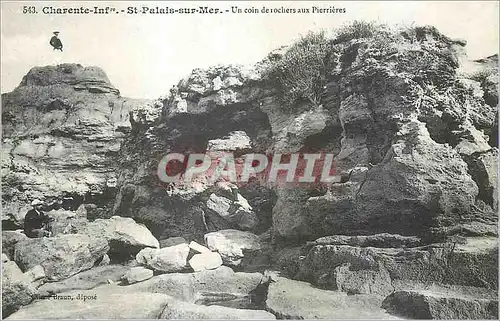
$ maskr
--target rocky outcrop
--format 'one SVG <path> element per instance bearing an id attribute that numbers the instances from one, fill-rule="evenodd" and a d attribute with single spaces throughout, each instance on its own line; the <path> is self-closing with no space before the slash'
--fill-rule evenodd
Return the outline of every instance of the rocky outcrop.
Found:
<path id="1" fill-rule="evenodd" d="M 382 304 L 385 309 L 393 314 L 399 315 L 403 317 L 417 319 L 498 319 L 498 299 L 493 295 L 488 298 L 488 296 L 472 297 L 461 294 L 454 296 L 447 292 L 442 293 L 427 291 L 400 291 L 392 294 L 387 297 Z"/>
<path id="2" fill-rule="evenodd" d="M 238 266 L 240 265 L 245 254 L 249 252 L 261 250 L 262 246 L 259 239 L 256 235 L 249 232 L 245 232 L 236 230 L 221 230 L 221 231 L 209 233 L 205 235 L 205 241 L 209 249 L 213 251 L 217 251 L 221 256 L 224 263 L 230 266 Z"/>
<path id="3" fill-rule="evenodd" d="M 284 278 L 279 278 L 269 285 L 269 289 L 266 301 L 266 308 L 280 319 L 336 319 L 340 318 L 353 319 L 396 319 L 384 311 L 380 306 L 380 299 L 376 297 L 372 297 L 364 295 L 354 295 L 350 296 L 341 292 L 318 289 L 305 282 L 295 281 Z"/>
<path id="4" fill-rule="evenodd" d="M 134 100 L 121 97 L 118 90 L 112 85 L 102 70 L 97 67 L 85 67 L 75 64 L 63 64 L 55 66 L 35 67 L 25 76 L 19 86 L 11 92 L 2 95 L 2 214 L 3 228 L 13 229 L 21 224 L 32 200 L 36 198 L 45 200 L 45 210 L 57 209 L 76 210 L 82 203 L 87 205 L 90 217 L 107 216 L 106 208 L 112 207 L 116 185 L 115 165 L 117 153 L 121 142 L 130 130 L 129 113 L 148 102 L 144 100 Z"/>
<path id="5" fill-rule="evenodd" d="M 20 241 L 24 241 L 28 239 L 28 237 L 20 231 L 2 231 L 2 252 L 8 255 L 9 259 L 14 257 L 14 249 L 16 244 Z"/>
<path id="6" fill-rule="evenodd" d="M 114 216 L 109 219 L 97 219 L 84 226 L 76 232 L 88 235 L 93 238 L 104 238 L 108 243 L 110 248 L 108 253 L 114 256 L 127 257 L 127 255 L 136 255 L 141 249 L 148 248 L 159 248 L 159 242 L 144 225 L 138 224 L 132 219 Z"/>
<path id="7" fill-rule="evenodd" d="M 198 70 L 182 81 L 163 102 L 164 106 L 161 116 L 153 123 L 147 126 L 136 123 L 134 133 L 121 149 L 122 161 L 118 179 L 119 191 L 114 210 L 115 215 L 134 217 L 145 223 L 159 239 L 178 236 L 203 242 L 203 234 L 223 229 L 245 229 L 254 232 L 263 232 L 269 228 L 272 206 L 270 189 L 258 186 L 238 187 L 228 190 L 205 177 L 194 183 L 180 184 L 165 186 L 156 175 L 159 160 L 169 152 L 175 152 L 183 154 L 208 152 L 217 153 L 222 148 L 226 152 L 235 152 L 235 162 L 241 161 L 241 154 L 250 151 L 258 151 L 265 152 L 270 145 L 271 131 L 267 115 L 260 109 L 255 99 L 263 93 L 262 88 L 250 86 L 258 79 L 257 70 L 246 70 L 236 67 L 217 67 L 208 71 Z M 137 165 L 142 168 L 139 172 Z"/>
<path id="8" fill-rule="evenodd" d="M 298 265 L 298 273 L 294 276 L 304 280 L 308 280 L 319 286 L 330 289 L 340 290 L 348 293 L 375 294 L 386 296 L 395 290 L 411 289 L 415 283 L 429 284 L 436 283 L 494 289 L 498 289 L 498 244 L 496 238 L 473 238 L 465 240 L 465 244 L 453 242 L 410 248 L 387 248 L 359 247 L 347 245 L 314 245 L 303 258 L 297 257 Z"/>
<path id="9" fill-rule="evenodd" d="M 43 296 L 76 290 L 89 290 L 108 283 L 111 282 L 120 282 L 122 276 L 130 270 L 130 267 L 121 265 L 108 265 L 106 266 L 97 266 L 60 281 L 46 283 L 39 287 L 38 290 L 41 296 Z"/>
<path id="10" fill-rule="evenodd" d="M 275 320 L 276 318 L 274 315 L 268 312 L 260 310 L 251 310 L 239 309 L 217 306 L 204 306 L 178 301 L 167 302 L 167 306 L 161 316 L 162 319 L 191 319 L 189 320 L 198 319 L 240 319 L 249 320 L 253 319 L 262 320 Z"/>
<path id="11" fill-rule="evenodd" d="M 187 244 L 190 242 L 187 242 L 184 238 L 180 237 L 170 237 L 172 238 L 164 239 L 159 241 L 160 247 L 161 248 L 163 248 L 177 245 L 182 244 Z"/>
<path id="12" fill-rule="evenodd" d="M 37 301 L 13 314 L 11 318 L 136 318 L 370 318 L 495 318 L 498 304 L 498 199 L 497 195 L 498 145 L 498 56 L 468 63 L 463 55 L 465 43 L 448 38 L 432 27 L 391 28 L 364 24 L 363 33 L 344 28 L 334 40 L 312 33 L 291 46 L 275 51 L 253 67 L 223 66 L 194 70 L 165 96 L 149 104 L 122 98 L 100 69 L 67 64 L 33 69 L 13 92 L 2 95 L 3 138 L 2 151 L 3 229 L 18 230 L 31 199 L 42 198 L 45 211 L 55 219 L 53 238 L 28 239 L 18 231 L 4 231 L 2 264 L 8 268 L 20 264 L 12 279 L 4 281 L 5 316 L 31 301 L 36 287 L 42 296 L 59 292 L 66 299 Z M 332 156 L 335 178 L 328 182 L 292 183 L 266 180 L 267 171 L 247 182 L 235 181 L 227 171 L 233 166 L 240 171 L 249 153 L 265 154 L 267 158 L 279 154 L 310 153 Z M 181 155 L 208 154 L 216 168 L 189 180 L 199 163 L 160 163 L 169 152 Z M 161 171 L 178 173 L 180 180 L 166 183 Z M 88 289 L 87 302 L 71 296 Z"/>
<path id="13" fill-rule="evenodd" d="M 146 280 L 152 277 L 153 277 L 153 271 L 142 267 L 133 267 L 121 278 L 128 284 L 132 284 Z"/>
<path id="14" fill-rule="evenodd" d="M 20 268 L 24 271 L 38 265 L 42 266 L 48 279 L 54 281 L 62 280 L 84 270 L 89 269 L 109 250 L 106 240 L 99 238 L 95 239 L 83 234 L 69 234 L 51 238 L 36 238 L 18 242 L 15 247 L 13 260 L 19 264 Z"/>
<path id="15" fill-rule="evenodd" d="M 259 273 L 251 273 L 235 272 L 228 267 L 222 266 L 217 269 L 191 273 L 171 273 L 156 276 L 146 281 L 123 287 L 123 291 L 134 292 L 143 292 L 166 293 L 177 299 L 188 302 L 206 305 L 211 302 L 235 300 L 241 298 L 250 297 L 252 293 L 261 283 L 263 276 Z"/>
<path id="16" fill-rule="evenodd" d="M 188 244 L 181 244 L 177 245 L 158 249 L 146 248 L 142 250 L 135 256 L 138 263 L 154 270 L 165 272 L 178 272 L 182 271 L 186 268 L 188 255 L 190 250 Z"/>
<path id="17" fill-rule="evenodd" d="M 67 292 L 58 296 L 53 299 L 39 300 L 11 315 L 7 319 L 67 319 L 71 318 L 84 319 L 98 319 L 102 318 L 111 319 L 159 319 L 170 297 L 164 294 L 154 293 L 118 293 L 110 291 L 104 288 L 99 290 L 79 291 Z"/>
<path id="18" fill-rule="evenodd" d="M 271 55 L 251 68 L 232 66 L 197 69 L 178 84 L 164 101 L 161 116 L 146 126 L 136 126 L 137 131 L 127 139 L 122 148 L 123 162 L 118 181 L 119 191 L 114 211 L 120 215 L 137 217 L 161 237 L 180 236 L 199 240 L 206 232 L 234 228 L 260 233 L 272 226 L 276 240 L 292 241 L 311 240 L 332 234 L 361 235 L 388 233 L 434 239 L 453 234 L 488 235 L 496 230 L 494 165 L 490 161 L 497 153 L 489 138 L 494 134 L 496 107 L 485 94 L 486 87 L 470 74 L 460 71 L 464 43 L 447 38 L 432 27 L 417 27 L 397 32 L 379 26 L 369 37 L 337 39 L 314 38 L 303 40 L 303 44 L 316 41 L 318 46 L 306 49 L 320 56 L 328 70 L 321 74 L 321 89 L 314 96 L 306 95 L 284 105 L 285 97 L 296 97 L 308 82 L 300 82 L 300 70 L 307 74 L 313 63 L 286 67 L 286 61 L 295 54 L 311 54 L 301 51 L 302 42 Z M 165 187 L 155 175 L 160 158 L 169 152 L 188 153 L 218 151 L 222 150 L 234 153 L 237 164 L 242 153 L 256 152 L 267 153 L 321 152 L 333 154 L 334 167 L 341 180 L 324 186 L 289 187 L 261 185 L 257 197 L 255 184 L 240 184 L 235 191 L 248 201 L 244 225 L 234 220 L 239 210 L 231 204 L 238 198 L 220 195 L 215 184 L 206 177 L 189 187 L 174 182 Z M 276 65 L 291 78 L 282 80 L 283 74 L 272 74 Z"/>
<path id="19" fill-rule="evenodd" d="M 14 312 L 22 306 L 30 303 L 34 298 L 37 293 L 33 285 L 30 284 L 30 280 L 28 276 L 24 275 L 15 262 L 11 261 L 6 262 L 2 262 L 2 316 L 3 318 Z"/>

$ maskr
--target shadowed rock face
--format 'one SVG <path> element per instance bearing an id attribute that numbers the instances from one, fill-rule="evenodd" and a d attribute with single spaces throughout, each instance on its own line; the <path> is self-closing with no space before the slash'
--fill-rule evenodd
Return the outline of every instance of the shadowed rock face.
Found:
<path id="1" fill-rule="evenodd" d="M 284 105 L 282 95 L 288 95 L 265 70 L 287 53 L 276 51 L 252 68 L 230 66 L 196 70 L 173 89 L 168 97 L 151 104 L 122 98 L 101 69 L 71 64 L 33 68 L 14 91 L 3 95 L 2 193 L 3 225 L 15 230 L 33 197 L 43 199 L 56 228 L 55 238 L 28 239 L 18 231 L 3 231 L 3 315 L 13 318 L 205 318 L 390 318 L 389 314 L 417 318 L 498 318 L 497 172 L 498 152 L 496 138 L 498 89 L 496 56 L 466 64 L 459 56 L 464 44 L 449 39 L 430 26 L 409 32 L 385 33 L 369 38 L 332 42 L 322 95 L 315 99 L 299 99 L 291 105 Z M 159 160 L 168 152 L 186 154 L 226 151 L 233 152 L 238 163 L 244 153 L 271 153 L 315 152 L 332 153 L 340 182 L 322 186 L 290 188 L 263 184 L 233 184 L 202 177 L 194 184 L 161 184 L 156 173 Z M 37 297 L 60 292 L 98 296 L 100 300 L 71 302 L 62 300 L 32 300 Z M 268 270 L 272 264 L 285 275 Z M 250 309 L 266 308 L 270 313 Z"/>
<path id="2" fill-rule="evenodd" d="M 145 100 L 132 100 L 118 96 L 119 92 L 109 81 L 103 70 L 97 67 L 85 67 L 75 64 L 65 64 L 56 66 L 35 67 L 24 77 L 20 85 L 10 93 L 2 94 L 2 128 L 3 132 L 2 153 L 2 219 L 4 223 L 10 222 L 11 228 L 22 221 L 31 201 L 36 197 L 46 201 L 46 210 L 62 208 L 75 211 L 83 202 L 89 204 L 89 216 L 100 215 L 114 198 L 116 179 L 114 172 L 117 152 L 126 133 L 130 131 L 129 112 L 146 103 Z"/>
<path id="3" fill-rule="evenodd" d="M 239 193 L 246 198 L 259 220 L 259 227 L 250 231 L 259 233 L 272 226 L 276 240 L 301 242 L 332 234 L 365 235 L 389 232 L 404 235 L 417 235 L 427 240 L 459 232 L 469 235 L 496 235 L 496 179 L 494 174 L 497 162 L 491 161 L 498 151 L 490 138 L 495 135 L 496 105 L 489 97 L 495 84 L 488 80 L 478 81 L 473 72 L 462 68 L 463 43 L 451 40 L 431 27 L 419 28 L 413 38 L 408 32 L 384 34 L 380 37 L 349 40 L 331 45 L 333 64 L 318 102 L 297 101 L 294 106 L 283 106 L 279 95 L 285 95 L 265 73 L 271 63 L 282 58 L 283 54 L 274 53 L 251 69 L 235 66 L 216 67 L 206 70 L 196 69 L 176 86 L 164 101 L 161 116 L 153 122 L 134 121 L 134 130 L 123 145 L 118 182 L 119 190 L 114 210 L 115 215 L 132 216 L 149 226 L 160 239 L 175 236 L 200 238 L 201 233 L 236 227 L 229 222 L 213 216 L 205 205 L 215 187 L 207 183 L 198 191 L 174 184 L 166 188 L 157 181 L 156 170 L 160 158 L 170 152 L 190 153 L 207 151 L 210 141 L 222 141 L 237 131 L 245 132 L 251 142 L 247 152 L 321 152 L 335 154 L 334 167 L 343 180 L 320 189 L 312 188 L 259 187 L 239 186 Z M 496 74 L 493 64 L 474 62 L 480 68 Z"/>

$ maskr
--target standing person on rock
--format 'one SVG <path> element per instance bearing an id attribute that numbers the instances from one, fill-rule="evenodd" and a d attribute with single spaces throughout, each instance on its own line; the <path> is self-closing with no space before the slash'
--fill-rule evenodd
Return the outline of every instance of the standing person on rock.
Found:
<path id="1" fill-rule="evenodd" d="M 31 205 L 34 209 L 29 210 L 26 215 L 24 221 L 24 231 L 25 235 L 31 238 L 46 237 L 50 237 L 52 233 L 51 234 L 49 223 L 54 220 L 47 215 L 41 210 L 42 208 L 43 202 L 37 199 L 32 201 Z"/>
<path id="2" fill-rule="evenodd" d="M 53 32 L 54 36 L 50 39 L 50 44 L 53 48 L 53 50 L 60 50 L 62 53 L 63 49 L 62 51 L 63 46 L 61 41 L 58 37 L 59 32 L 57 31 Z"/>

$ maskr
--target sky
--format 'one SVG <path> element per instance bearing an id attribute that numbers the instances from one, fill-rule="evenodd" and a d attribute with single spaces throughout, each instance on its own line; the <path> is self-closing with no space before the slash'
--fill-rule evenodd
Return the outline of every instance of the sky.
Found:
<path id="1" fill-rule="evenodd" d="M 34 66 L 56 65 L 62 63 L 79 63 L 85 66 L 98 66 L 103 68 L 111 82 L 125 97 L 155 99 L 168 93 L 170 88 L 195 68 L 205 68 L 220 64 L 251 64 L 260 60 L 273 49 L 290 43 L 311 30 L 331 30 L 351 20 L 364 20 L 390 24 L 415 25 L 433 25 L 449 37 L 467 40 L 467 54 L 472 60 L 498 53 L 499 41 L 499 1 L 493 1 L 307 1 L 230 1 L 138 2 L 129 1 L 117 2 L 87 1 L 27 2 L 1 1 L 1 93 L 9 92 L 19 84 L 23 76 Z M 346 9 L 346 13 L 258 14 L 224 14 L 129 15 L 120 12 L 130 7 L 150 7 L 195 8 L 201 5 L 214 7 L 225 10 L 235 6 L 242 8 L 292 8 L 333 7 Z M 120 13 L 107 15 L 53 15 L 41 13 L 43 6 L 63 8 L 103 6 L 115 7 Z M 53 51 L 48 42 L 54 30 L 58 30 L 64 46 L 64 52 Z M 35 6 L 37 14 L 22 14 L 23 6 Z"/>

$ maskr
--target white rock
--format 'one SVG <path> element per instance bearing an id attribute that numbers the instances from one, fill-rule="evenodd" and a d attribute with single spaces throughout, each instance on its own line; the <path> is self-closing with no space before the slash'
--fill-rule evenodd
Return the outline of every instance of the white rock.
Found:
<path id="1" fill-rule="evenodd" d="M 234 77 L 229 77 L 224 80 L 224 84 L 223 84 L 225 88 L 232 87 L 238 87 L 242 85 L 242 83 L 238 78 Z"/>
<path id="2" fill-rule="evenodd" d="M 212 82 L 213 82 L 213 90 L 216 91 L 220 90 L 224 84 L 220 77 L 218 76 L 215 78 L 214 78 Z"/>
<path id="3" fill-rule="evenodd" d="M 191 241 L 189 245 L 190 248 L 195 251 L 199 253 L 211 253 L 211 251 L 206 247 L 197 243 L 198 242 Z"/>
<path id="4" fill-rule="evenodd" d="M 212 193 L 209 198 L 209 199 L 206 204 L 209 209 L 214 211 L 215 212 L 220 216 L 227 219 L 229 218 L 229 211 L 231 204 L 231 200 L 225 197 L 219 196 L 213 193 Z"/>
<path id="5" fill-rule="evenodd" d="M 189 264 L 195 272 L 206 270 L 210 270 L 215 269 L 219 267 L 223 264 L 222 259 L 219 253 L 215 252 L 210 252 L 204 253 L 194 255 L 189 261 Z"/>
<path id="6" fill-rule="evenodd" d="M 233 131 L 226 137 L 220 139 L 208 140 L 207 151 L 222 151 L 227 152 L 245 149 L 251 149 L 251 142 L 249 136 L 243 131 Z"/>
<path id="7" fill-rule="evenodd" d="M 152 270 L 142 267 L 132 267 L 122 278 L 129 284 L 131 284 L 143 281 L 151 278 L 154 274 Z"/>
<path id="8" fill-rule="evenodd" d="M 178 272 L 183 270 L 186 266 L 190 248 L 189 248 L 188 244 L 181 244 L 177 245 L 158 249 L 146 248 L 142 250 L 136 255 L 136 259 L 139 264 L 146 266 L 155 270 L 166 272 Z"/>
<path id="9" fill-rule="evenodd" d="M 228 221 L 236 224 L 241 230 L 251 230 L 258 225 L 259 221 L 257 216 L 248 202 L 242 195 L 236 192 L 236 196 L 232 195 L 235 199 L 233 200 L 212 193 L 206 203 L 208 209 L 212 210 L 218 215 Z M 230 192 L 233 193 L 234 189 Z"/>
<path id="10" fill-rule="evenodd" d="M 186 320 L 207 319 L 232 320 L 230 319 L 251 320 L 274 320 L 277 318 L 272 314 L 262 310 L 239 309 L 213 305 L 207 306 L 195 304 L 187 302 L 177 301 L 171 300 L 161 314 L 160 319 L 180 320 L 178 319 Z"/>
<path id="11" fill-rule="evenodd" d="M 44 269 L 41 265 L 36 265 L 24 273 L 31 281 L 32 282 L 42 279 L 46 277 Z"/>

